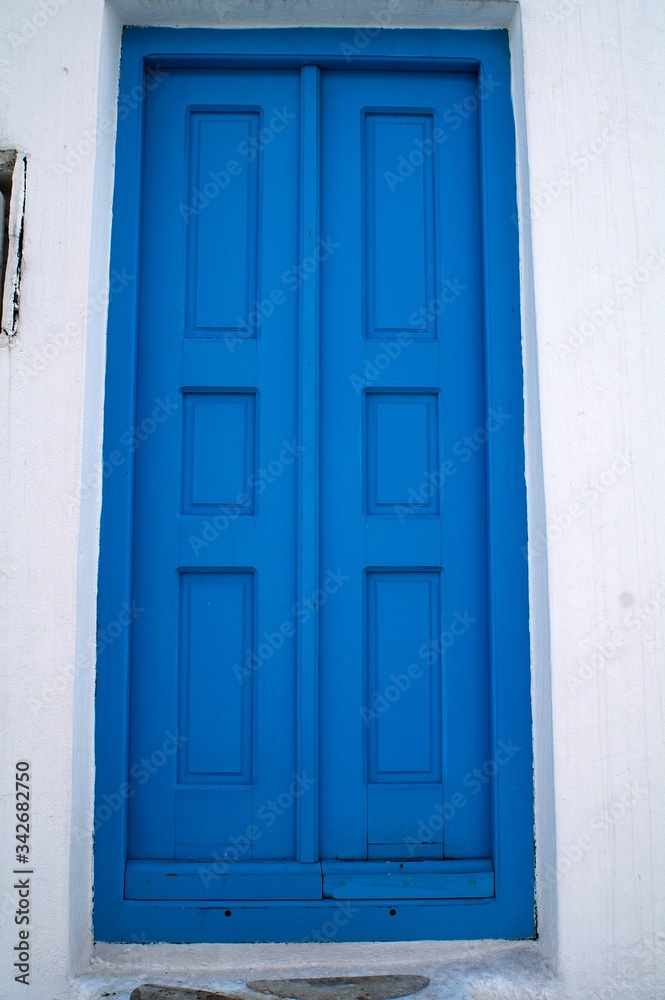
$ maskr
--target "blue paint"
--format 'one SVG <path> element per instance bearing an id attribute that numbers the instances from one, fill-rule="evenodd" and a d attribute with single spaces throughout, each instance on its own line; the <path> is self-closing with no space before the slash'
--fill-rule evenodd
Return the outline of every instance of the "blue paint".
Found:
<path id="1" fill-rule="evenodd" d="M 319 407 L 319 270 L 315 269 L 301 284 L 298 336 L 298 438 L 299 444 L 297 530 L 297 595 L 314 595 L 319 587 Z M 295 805 L 297 820 L 297 857 L 300 862 L 317 862 L 319 858 L 319 661 L 319 614 L 311 614 L 297 622 L 297 756 L 299 773 L 309 775 L 312 781 L 311 794 L 299 798 Z M 321 251 L 320 215 L 320 72 L 317 66 L 304 66 L 301 71 L 300 139 L 301 145 L 300 262 L 316 261 L 326 253 Z"/>
<path id="2" fill-rule="evenodd" d="M 119 124 L 112 266 L 140 277 L 110 303 L 105 456 L 115 471 L 104 483 L 99 626 L 114 620 L 124 599 L 140 608 L 131 627 L 100 656 L 98 669 L 95 933 L 99 940 L 290 941 L 321 939 L 345 899 L 353 901 L 353 917 L 333 923 L 337 941 L 533 936 L 533 854 L 525 526 L 517 236 L 510 219 L 515 210 L 514 147 L 507 39 L 503 32 L 387 31 L 350 57 L 355 32 L 307 30 L 218 32 L 128 29 L 124 38 L 120 95 L 146 80 L 146 100 Z M 478 101 L 479 74 L 491 82 L 489 97 Z"/>
<path id="3" fill-rule="evenodd" d="M 455 129 L 445 124 L 446 110 L 473 98 L 477 80 L 470 74 L 335 72 L 325 75 L 322 89 L 323 189 L 322 228 L 340 247 L 329 260 L 322 286 L 321 462 L 329 486 L 321 492 L 321 562 L 324 567 L 341 561 L 349 581 L 321 619 L 321 844 L 323 857 L 365 858 L 368 845 L 410 845 L 404 857 L 420 857 L 420 828 L 442 825 L 443 853 L 453 858 L 489 857 L 491 832 L 489 784 L 467 800 L 463 809 L 443 812 L 446 797 L 465 794 L 464 777 L 490 757 L 484 448 L 463 463 L 458 446 L 484 424 L 482 273 L 479 217 L 478 126 L 471 118 Z M 422 169 L 426 146 L 418 145 L 413 120 L 429 116 L 438 140 Z M 398 262 L 404 245 L 409 266 L 395 271 L 373 264 L 394 247 Z M 343 741 L 338 736 L 350 705 L 365 708 L 367 725 L 347 725 Z M 451 645 L 445 639 L 456 611 L 471 623 Z M 422 310 L 428 328 L 411 335 L 407 317 Z M 394 763 L 377 774 L 376 753 Z M 365 389 L 349 377 L 367 372 Z M 405 123 L 399 123 L 396 100 L 405 110 Z M 349 185 L 349 177 L 364 176 L 364 185 Z M 380 107 L 388 108 L 387 122 L 381 122 Z M 398 291 L 404 305 L 392 309 Z M 361 248 L 366 268 L 356 266 Z M 380 747 L 390 733 L 391 750 Z M 427 750 L 418 743 L 427 732 Z"/>

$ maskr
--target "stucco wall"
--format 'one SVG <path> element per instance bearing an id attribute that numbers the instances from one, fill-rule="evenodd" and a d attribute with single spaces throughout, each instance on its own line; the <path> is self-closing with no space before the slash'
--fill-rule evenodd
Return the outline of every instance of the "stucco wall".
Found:
<path id="1" fill-rule="evenodd" d="M 15 933 L 13 778 L 15 760 L 29 759 L 33 774 L 32 996 L 45 999 L 74 995 L 73 979 L 90 969 L 91 858 L 95 596 L 100 500 L 104 349 L 116 94 L 121 20 L 133 23 L 284 24 L 373 24 L 388 17 L 390 25 L 511 26 L 522 217 L 524 355 L 526 386 L 539 914 L 540 942 L 530 947 L 556 967 L 561 997 L 658 997 L 665 987 L 663 750 L 664 454 L 665 337 L 659 322 L 665 303 L 663 106 L 665 10 L 657 0 L 523 0 L 521 7 L 507 2 L 415 0 L 360 2 L 118 0 L 108 8 L 99 0 L 1 0 L 0 22 L 0 147 L 18 147 L 29 155 L 19 335 L 13 345 L 0 344 L 0 551 L 2 700 L 0 704 L 2 817 L 0 831 L 0 991 L 9 997 L 26 995 L 12 968 Z M 215 963 L 222 969 L 268 966 L 274 959 L 258 946 L 208 951 L 193 962 L 178 949 L 142 952 L 102 949 L 105 976 L 126 965 Z M 351 953 L 333 944 L 297 953 L 298 968 L 346 965 Z M 512 995 L 510 973 L 497 973 L 488 947 L 486 972 L 495 995 Z M 125 277 L 116 275 L 111 294 L 121 294 Z M 365 948 L 356 961 L 373 960 Z"/>

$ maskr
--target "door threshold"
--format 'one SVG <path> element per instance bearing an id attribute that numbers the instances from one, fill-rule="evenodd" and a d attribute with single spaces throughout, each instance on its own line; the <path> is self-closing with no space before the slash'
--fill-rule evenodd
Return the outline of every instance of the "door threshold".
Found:
<path id="1" fill-rule="evenodd" d="M 148 860 L 129 860 L 126 867 L 125 898 L 129 900 L 204 900 L 212 902 L 316 900 L 420 900 L 489 898 L 494 896 L 494 873 L 492 859 L 460 859 L 462 860 L 356 861 L 325 860 L 313 863 L 267 861 L 231 862 Z"/>

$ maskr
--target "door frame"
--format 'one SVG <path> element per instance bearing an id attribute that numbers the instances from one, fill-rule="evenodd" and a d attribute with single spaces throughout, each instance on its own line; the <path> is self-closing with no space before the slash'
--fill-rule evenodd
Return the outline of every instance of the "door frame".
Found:
<path id="1" fill-rule="evenodd" d="M 364 48 L 357 47 L 358 29 L 128 29 L 123 33 L 110 274 L 139 275 L 139 259 L 144 97 L 159 84 L 160 73 L 185 66 L 229 68 L 319 66 L 326 69 L 384 69 L 474 73 L 493 84 L 489 98 L 479 102 L 486 413 L 503 411 L 508 414 L 500 433 L 486 434 L 489 631 L 492 756 L 480 776 L 492 786 L 492 857 L 495 875 L 495 896 L 475 899 L 352 900 L 344 911 L 344 900 L 284 901 L 278 915 L 261 901 L 225 902 L 130 900 L 125 898 L 127 807 L 129 797 L 128 712 L 130 629 L 125 628 L 111 644 L 98 643 L 96 710 L 95 902 L 94 938 L 103 941 L 171 941 L 177 918 L 176 941 L 219 942 L 316 940 L 317 928 L 346 920 L 342 937 L 347 940 L 526 938 L 535 935 L 533 797 L 527 561 L 525 557 L 527 537 L 518 232 L 516 225 L 516 166 L 508 31 L 500 30 L 377 29 Z M 109 300 L 98 622 L 114 622 L 124 601 L 131 608 L 131 549 L 133 493 L 133 453 L 119 453 L 119 445 L 135 426 L 138 283 L 132 280 Z M 296 907 L 311 911 L 311 935 L 296 934 L 288 913 Z M 514 749 L 502 765 L 501 747 Z"/>

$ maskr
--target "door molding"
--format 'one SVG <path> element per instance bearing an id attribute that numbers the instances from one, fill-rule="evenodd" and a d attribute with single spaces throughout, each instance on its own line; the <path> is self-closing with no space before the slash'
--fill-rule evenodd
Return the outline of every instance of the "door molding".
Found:
<path id="1" fill-rule="evenodd" d="M 432 938 L 531 937 L 534 933 L 534 863 L 530 688 L 523 425 L 518 233 L 513 221 L 516 211 L 516 169 L 508 32 L 396 29 L 379 32 L 362 54 L 348 55 L 356 29 L 185 30 L 167 29 L 125 29 L 123 40 L 119 107 L 134 106 L 134 113 L 119 115 L 111 261 L 111 269 L 138 275 L 143 147 L 143 98 L 164 74 L 181 67 L 304 67 L 304 116 L 310 115 L 318 84 L 316 67 L 476 73 L 479 80 L 494 81 L 491 99 L 479 101 L 486 409 L 510 415 L 501 433 L 488 436 L 486 448 L 488 495 L 488 569 L 492 727 L 490 746 L 517 748 L 507 768 L 495 764 L 491 770 L 494 895 L 483 898 L 399 900 L 399 914 L 388 898 L 353 899 L 357 914 L 344 928 L 347 940 L 390 940 Z M 334 915 L 337 902 L 284 900 L 280 918 L 258 901 L 200 903 L 196 900 L 164 901 L 128 899 L 125 895 L 127 857 L 129 629 L 101 654 L 98 662 L 96 726 L 97 790 L 95 876 L 95 939 L 104 941 L 173 940 L 173 906 L 178 906 L 178 941 L 302 941 L 310 929 Z M 109 302 L 104 468 L 113 468 L 113 453 L 123 434 L 135 426 L 138 288 L 134 281 Z M 107 476 L 103 489 L 98 621 L 113 621 L 124 600 L 131 604 L 131 558 L 133 463 L 129 461 L 121 474 Z M 317 147 L 304 158 L 303 219 L 317 218 L 319 196 L 315 188 Z M 311 373 L 302 388 L 310 397 L 316 392 L 316 333 L 300 337 L 300 368 Z M 314 863 L 313 817 L 302 812 L 298 821 L 299 861 Z M 314 671 L 299 688 L 299 713 L 311 715 L 316 702 Z M 315 515 L 317 501 L 310 469 L 298 492 L 301 511 Z M 299 655 L 310 659 L 317 651 L 314 631 L 299 637 Z M 305 285 L 302 309 L 316 314 L 316 284 Z M 315 760 L 316 743 L 299 741 L 300 762 Z M 301 229 L 303 253 L 318 228 L 315 220 Z M 311 524 L 303 524 L 299 551 L 312 544 Z M 316 427 L 301 427 L 302 433 L 316 436 Z M 301 869 L 296 877 L 312 877 Z"/>
<path id="2" fill-rule="evenodd" d="M 319 367 L 319 268 L 301 285 L 297 357 L 298 439 L 302 447 L 298 466 L 297 549 L 297 594 L 315 594 L 319 585 Z M 317 65 L 301 67 L 301 150 L 300 260 L 315 259 L 320 237 L 320 71 Z M 297 629 L 297 715 L 296 720 L 298 773 L 314 775 L 318 787 L 319 699 L 318 650 L 319 615 L 313 613 L 305 623 L 299 622 Z M 319 812 L 317 795 L 301 796 L 296 803 L 297 857 L 300 862 L 317 862 L 319 857 Z"/>

